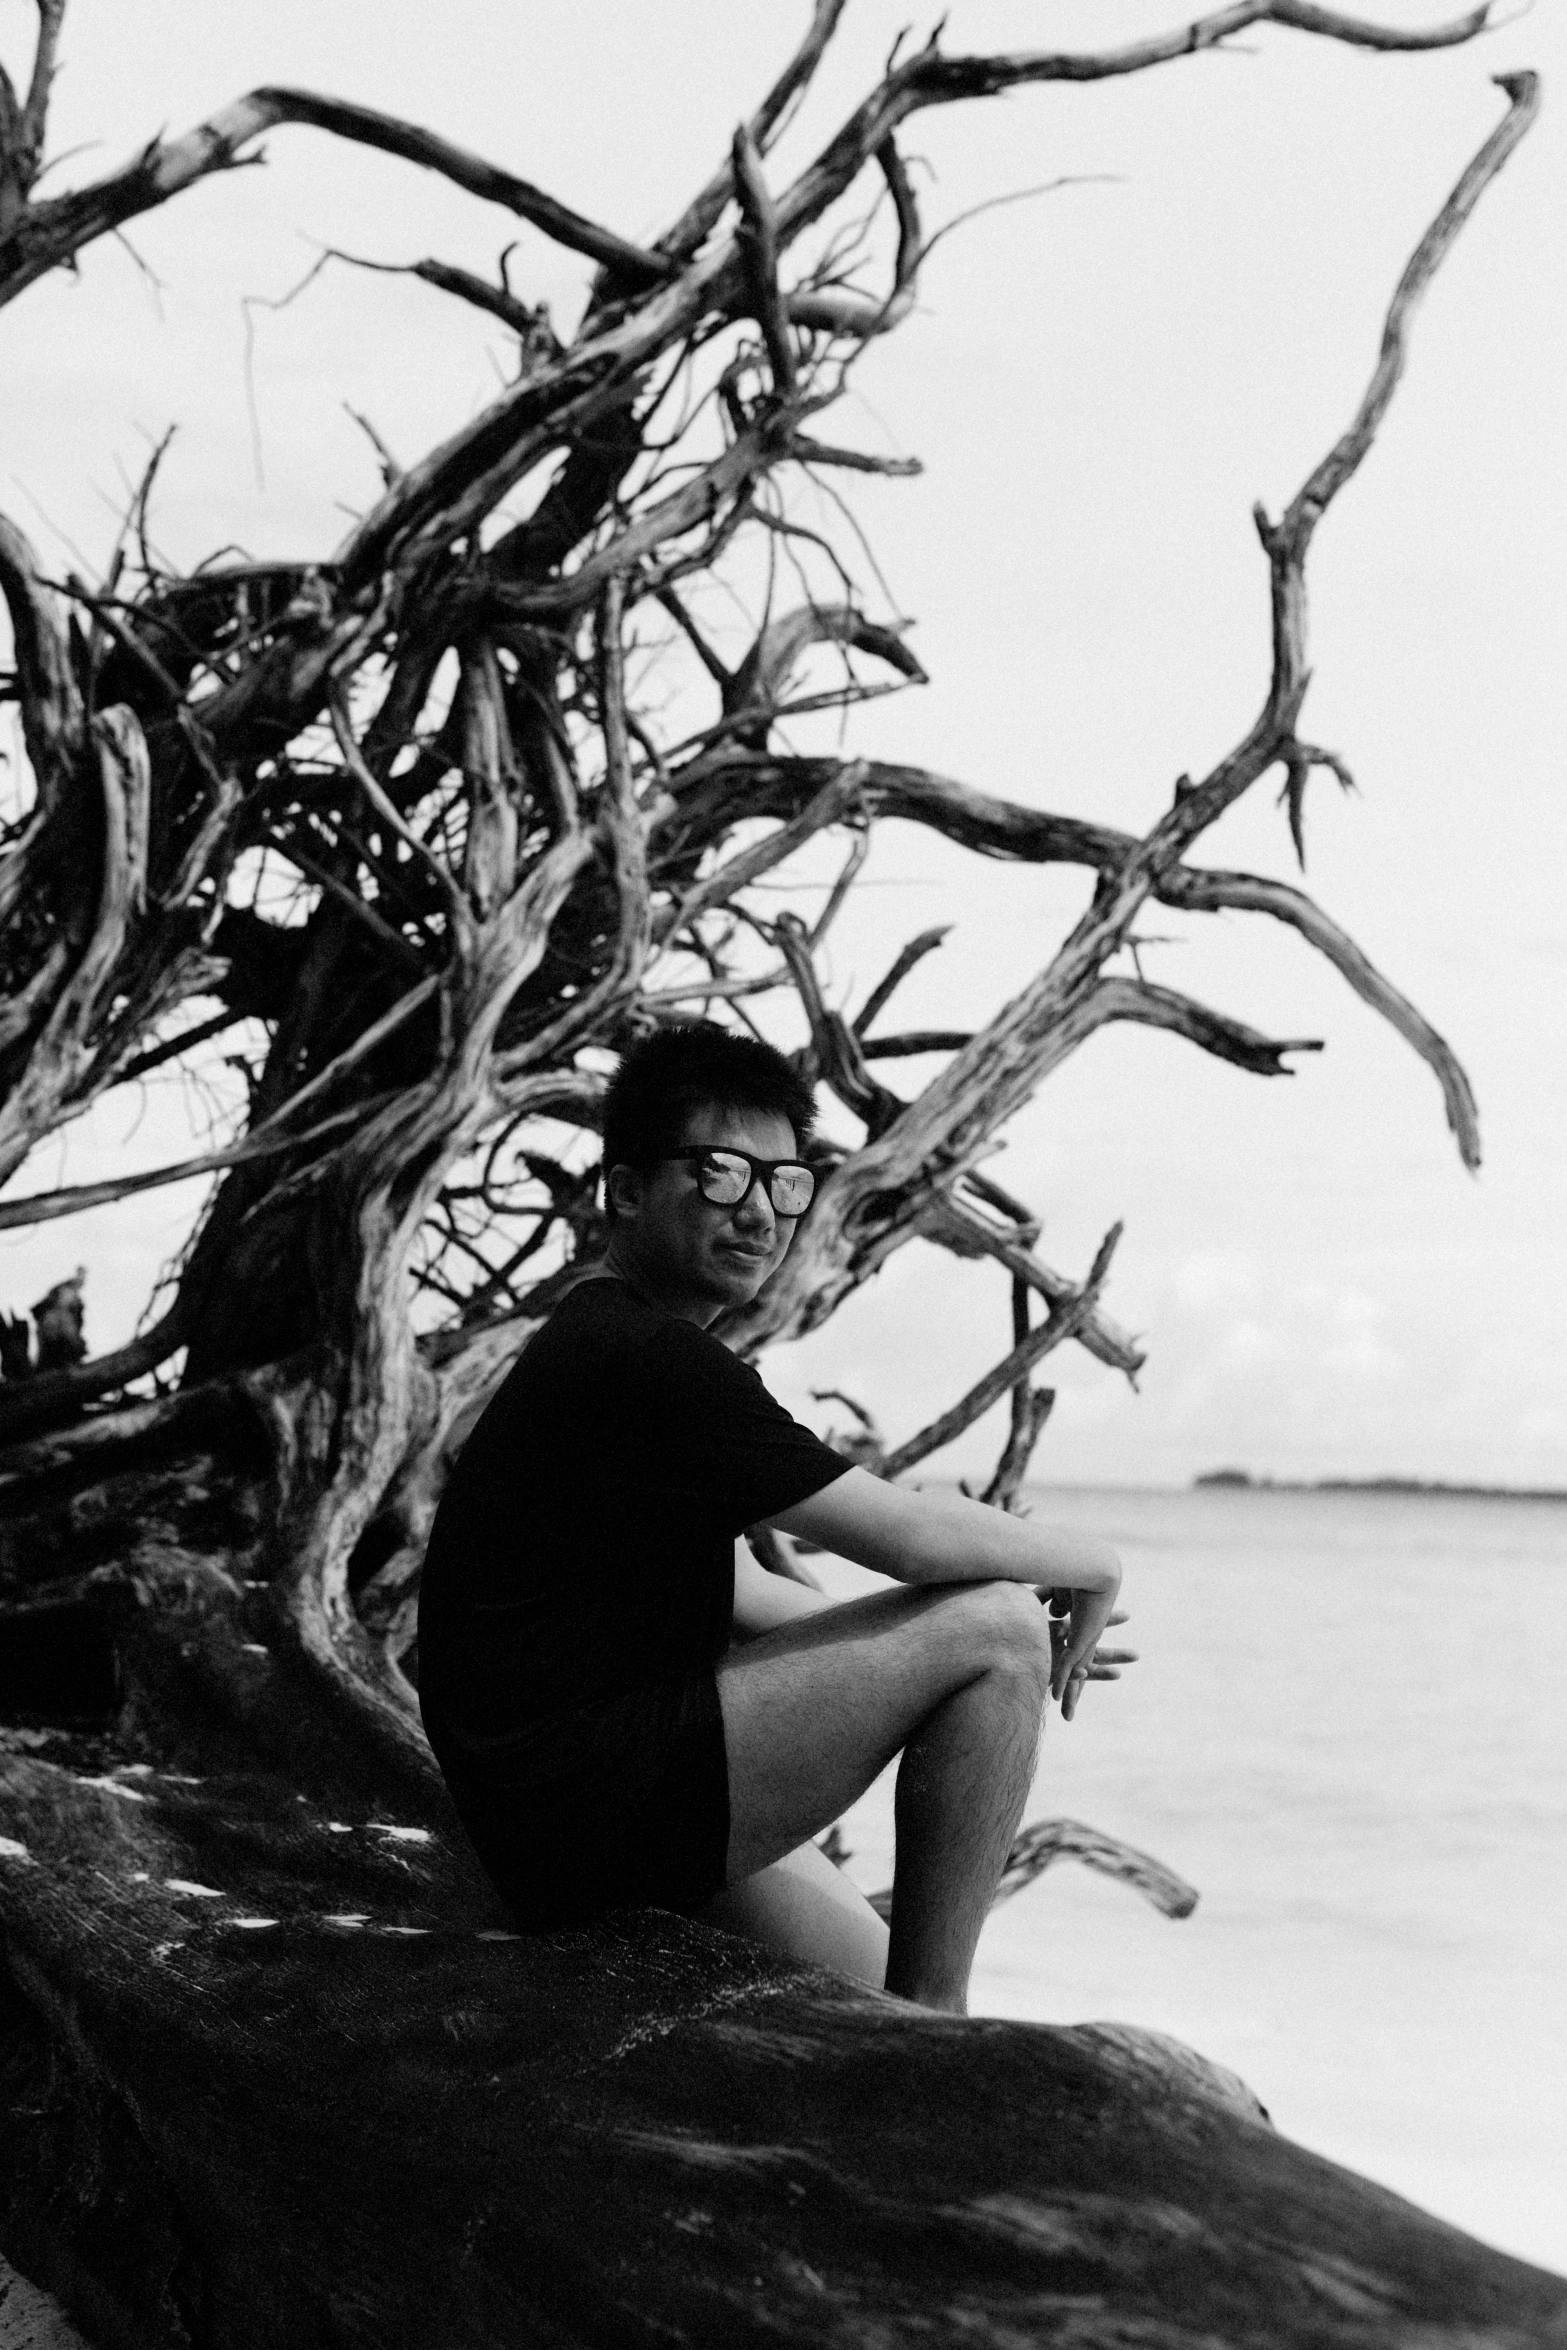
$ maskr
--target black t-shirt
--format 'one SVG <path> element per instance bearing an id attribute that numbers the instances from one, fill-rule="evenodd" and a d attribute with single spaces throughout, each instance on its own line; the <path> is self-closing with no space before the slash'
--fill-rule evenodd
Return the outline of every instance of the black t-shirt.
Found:
<path id="1" fill-rule="evenodd" d="M 462 1728 L 469 1752 L 649 1684 L 711 1669 L 731 1638 L 734 1539 L 745 1527 L 795 1505 L 843 1474 L 848 1465 L 770 1397 L 757 1373 L 704 1331 L 649 1304 L 618 1278 L 579 1284 L 532 1340 L 469 1436 L 438 1509 L 424 1566 L 420 1600 L 419 1683 L 424 1710 Z"/>

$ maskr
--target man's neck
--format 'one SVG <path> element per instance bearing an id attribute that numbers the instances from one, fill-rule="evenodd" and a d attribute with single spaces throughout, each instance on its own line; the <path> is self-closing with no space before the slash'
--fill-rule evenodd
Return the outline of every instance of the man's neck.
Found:
<path id="1" fill-rule="evenodd" d="M 724 1309 L 721 1303 L 703 1297 L 671 1294 L 637 1261 L 634 1250 L 618 1235 L 611 1242 L 602 1263 L 602 1273 L 620 1281 L 646 1303 L 676 1318 L 686 1320 L 705 1330 Z"/>

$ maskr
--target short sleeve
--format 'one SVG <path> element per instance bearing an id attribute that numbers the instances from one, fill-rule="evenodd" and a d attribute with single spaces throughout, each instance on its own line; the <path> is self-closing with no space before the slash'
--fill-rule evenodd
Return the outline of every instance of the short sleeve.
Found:
<path id="1" fill-rule="evenodd" d="M 679 1408 L 669 1424 L 669 1483 L 689 1489 L 693 1500 L 731 1535 L 798 1504 L 840 1477 L 852 1465 L 789 1414 L 768 1391 L 758 1373 L 693 1324 L 668 1324 L 670 1392 L 680 1396 Z"/>

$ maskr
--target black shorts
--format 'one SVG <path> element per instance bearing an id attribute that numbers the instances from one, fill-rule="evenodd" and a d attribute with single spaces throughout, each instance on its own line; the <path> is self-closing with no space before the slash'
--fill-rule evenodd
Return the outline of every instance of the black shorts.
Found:
<path id="1" fill-rule="evenodd" d="M 579 1924 L 618 1906 L 652 1906 L 690 1913 L 703 1907 L 724 1885 L 729 1828 L 729 1787 L 722 1715 L 714 1670 L 709 1666 L 678 1679 L 660 1680 L 497 1736 L 475 1737 L 443 1709 L 424 1700 L 425 1728 L 466 1832 L 487 1874 L 521 1926 L 536 1930 Z"/>

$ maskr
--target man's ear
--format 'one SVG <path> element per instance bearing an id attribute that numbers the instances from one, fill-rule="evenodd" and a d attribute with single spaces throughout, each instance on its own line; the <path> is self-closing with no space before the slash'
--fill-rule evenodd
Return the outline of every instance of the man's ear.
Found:
<path id="1" fill-rule="evenodd" d="M 635 1217 L 640 1211 L 643 1187 L 643 1171 L 625 1163 L 618 1163 L 607 1172 L 606 1190 L 618 1217 Z"/>

